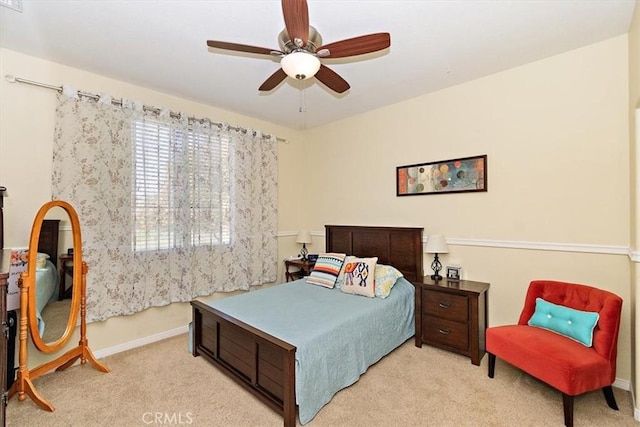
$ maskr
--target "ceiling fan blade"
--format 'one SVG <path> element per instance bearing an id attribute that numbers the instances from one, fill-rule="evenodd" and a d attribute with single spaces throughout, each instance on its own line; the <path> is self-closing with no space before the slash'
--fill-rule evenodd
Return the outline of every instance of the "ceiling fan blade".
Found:
<path id="1" fill-rule="evenodd" d="M 309 36 L 309 25 L 308 6 L 306 0 L 282 0 L 282 7 L 286 30 L 290 38 L 295 44 L 295 39 L 299 39 L 303 42 L 301 47 L 306 46 Z"/>
<path id="2" fill-rule="evenodd" d="M 206 42 L 208 46 L 214 48 L 241 52 L 270 55 L 273 52 L 280 52 L 277 50 L 260 47 L 248 45 L 219 41 L 210 40 Z"/>
<path id="3" fill-rule="evenodd" d="M 329 68 L 322 64 L 321 65 L 319 71 L 315 75 L 316 78 L 326 86 L 332 90 L 338 93 L 342 93 L 349 89 L 350 85 L 341 77 L 335 72 Z"/>
<path id="4" fill-rule="evenodd" d="M 269 91 L 273 89 L 281 83 L 287 76 L 285 72 L 280 68 L 275 72 L 259 87 L 259 91 Z"/>
<path id="5" fill-rule="evenodd" d="M 325 56 L 327 58 L 340 58 L 370 53 L 385 49 L 390 47 L 390 33 L 375 33 L 372 34 L 356 37 L 335 42 L 324 45 L 316 49 L 319 51 L 325 49 L 329 50 L 329 55 Z"/>

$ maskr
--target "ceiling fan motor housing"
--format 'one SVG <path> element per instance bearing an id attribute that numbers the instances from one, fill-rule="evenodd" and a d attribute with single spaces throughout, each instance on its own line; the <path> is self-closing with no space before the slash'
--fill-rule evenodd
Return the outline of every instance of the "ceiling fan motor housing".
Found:
<path id="1" fill-rule="evenodd" d="M 316 48 L 322 45 L 322 39 L 319 33 L 313 26 L 309 26 L 309 36 L 308 41 L 306 46 L 301 47 L 297 46 L 288 34 L 286 28 L 281 31 L 278 36 L 278 42 L 282 52 L 289 53 L 302 49 L 312 53 L 316 53 Z"/>

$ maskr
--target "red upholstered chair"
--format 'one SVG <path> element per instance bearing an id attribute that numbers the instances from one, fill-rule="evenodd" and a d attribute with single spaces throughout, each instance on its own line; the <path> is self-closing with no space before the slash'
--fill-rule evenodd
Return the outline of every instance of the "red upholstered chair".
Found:
<path id="1" fill-rule="evenodd" d="M 574 396 L 602 388 L 608 406 L 613 409 L 618 410 L 612 388 L 616 373 L 617 341 L 621 315 L 622 299 L 613 293 L 585 285 L 543 280 L 530 282 L 523 309 L 517 325 L 500 326 L 488 328 L 486 332 L 486 350 L 489 355 L 488 376 L 494 378 L 496 356 L 560 391 L 563 396 L 565 426 L 573 427 L 573 406 Z M 591 348 L 557 333 L 538 327 L 527 325 L 536 308 L 536 298 L 541 298 L 551 303 L 583 311 L 598 312 L 599 318 L 593 332 L 593 342 Z"/>

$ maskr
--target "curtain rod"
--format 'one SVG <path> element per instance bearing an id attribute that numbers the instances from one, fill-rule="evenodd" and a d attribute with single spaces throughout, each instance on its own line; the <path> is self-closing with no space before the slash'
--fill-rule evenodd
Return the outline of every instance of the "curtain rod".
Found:
<path id="1" fill-rule="evenodd" d="M 44 83 L 29 80 L 13 76 L 13 75 L 8 74 L 4 77 L 11 83 L 22 83 L 54 90 L 62 94 L 63 88 L 62 86 L 56 86 Z M 81 91 L 77 91 L 78 95 L 98 100 L 101 95 Z M 157 113 L 161 111 L 160 108 L 143 105 L 143 109 Z M 245 133 L 249 130 L 248 129 L 235 126 L 229 126 L 229 129 Z M 112 98 L 112 103 L 118 105 L 122 105 L 122 99 L 118 99 Z M 180 118 L 179 114 L 172 111 L 169 114 L 174 118 Z M 208 119 L 204 119 L 211 121 L 212 124 L 222 128 L 222 123 L 215 122 Z M 287 140 L 280 137 L 276 137 L 277 141 L 288 143 Z M 197 121 L 204 120 L 193 117 L 188 117 L 188 119 Z M 256 134 L 254 130 L 254 137 Z"/>

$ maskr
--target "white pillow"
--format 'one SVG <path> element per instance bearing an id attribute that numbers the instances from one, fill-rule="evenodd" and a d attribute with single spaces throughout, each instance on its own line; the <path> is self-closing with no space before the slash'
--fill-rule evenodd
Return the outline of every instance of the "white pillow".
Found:
<path id="1" fill-rule="evenodd" d="M 375 270 L 378 257 L 366 258 L 354 258 L 345 264 L 345 277 L 340 289 L 344 293 L 366 296 L 371 298 L 375 297 Z"/>

